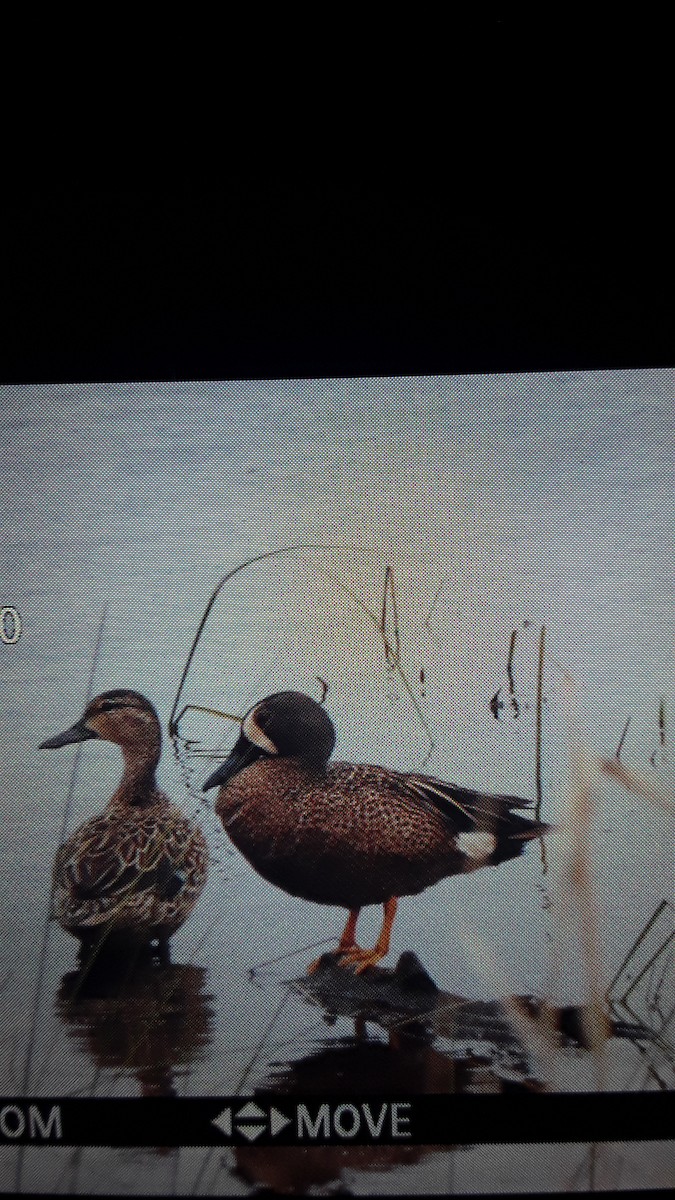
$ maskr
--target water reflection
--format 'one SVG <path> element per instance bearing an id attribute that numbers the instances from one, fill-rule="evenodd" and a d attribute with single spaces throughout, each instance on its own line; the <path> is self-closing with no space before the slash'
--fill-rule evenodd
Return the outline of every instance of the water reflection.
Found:
<path id="1" fill-rule="evenodd" d="M 204 1059 L 212 1037 L 214 997 L 205 992 L 206 970 L 190 965 L 159 965 L 149 959 L 138 960 L 121 972 L 118 963 L 102 959 L 88 972 L 70 972 L 63 977 L 55 999 L 55 1008 L 69 1035 L 88 1055 L 97 1068 L 118 1071 L 124 1077 L 135 1076 L 141 1096 L 177 1096 L 176 1076 L 187 1072 L 191 1064 Z"/>
<path id="2" fill-rule="evenodd" d="M 467 1000 L 440 990 L 415 954 L 406 951 L 393 969 L 375 968 L 361 975 L 339 966 L 334 956 L 325 955 L 314 973 L 290 980 L 255 977 L 263 992 L 278 997 L 280 987 L 286 996 L 288 1029 L 296 1029 L 309 1005 L 321 1015 L 323 1028 L 276 1041 L 274 1019 L 240 1087 L 240 1094 L 269 1101 L 270 1096 L 406 1097 L 410 1095 L 480 1093 L 502 1094 L 542 1088 L 525 1029 L 513 1015 L 535 1022 L 542 1014 L 536 1001 L 520 998 L 520 1008 L 511 1010 L 508 1002 Z M 214 1031 L 214 997 L 206 991 L 206 970 L 196 966 L 160 965 L 149 960 L 125 968 L 100 961 L 90 973 L 72 972 L 63 977 L 56 999 L 56 1011 L 70 1036 L 101 1072 L 116 1072 L 122 1081 L 133 1076 L 141 1096 L 176 1096 L 187 1089 L 178 1082 L 200 1061 L 211 1062 Z M 245 1145 L 204 1152 L 192 1187 L 197 1195 L 214 1171 L 213 1186 L 227 1191 L 222 1172 L 229 1172 L 254 1190 L 302 1196 L 312 1189 L 350 1190 L 350 1175 L 386 1172 L 396 1191 L 415 1184 L 415 1172 L 407 1179 L 408 1169 L 425 1162 L 424 1171 L 448 1183 L 457 1156 L 472 1152 L 467 1146 L 393 1144 L 292 1147 Z M 560 1044 L 581 1044 L 580 1027 L 571 1010 L 556 1013 L 555 1027 Z M 167 1154 L 158 1146 L 153 1155 Z"/>
<path id="3" fill-rule="evenodd" d="M 594 1043 L 590 1024 L 594 1011 L 580 1006 L 557 1007 L 531 996 L 515 996 L 489 1001 L 469 999 L 439 989 L 413 951 L 403 952 L 394 969 L 376 968 L 360 976 L 339 966 L 334 955 L 324 955 L 316 972 L 287 982 L 292 991 L 322 1011 L 325 1022 L 333 1024 L 340 1018 L 353 1020 L 356 1036 L 364 1034 L 369 1023 L 387 1031 L 391 1046 L 405 1037 L 431 1042 L 456 1064 L 459 1060 L 484 1063 L 505 1085 L 517 1084 L 540 1090 L 542 1044 L 559 1051 L 571 1046 L 579 1050 L 591 1050 Z M 608 1009 L 602 1013 L 603 1035 L 647 1043 L 654 1040 L 654 1033 L 638 1020 L 631 1022 L 611 1019 Z M 453 1090 L 445 1085 L 435 1090 Z"/>
<path id="4" fill-rule="evenodd" d="M 465 1093 L 470 1092 L 495 1093 L 532 1086 L 528 1079 L 503 1081 L 490 1063 L 492 1051 L 475 1019 L 478 1013 L 467 1013 L 462 1030 L 473 1037 L 473 1047 L 457 1054 L 444 1047 L 436 1026 L 439 1012 L 444 1011 L 447 997 L 433 982 L 413 952 L 407 952 L 393 971 L 377 968 L 361 976 L 338 966 L 333 957 L 325 955 L 315 973 L 290 982 L 291 990 L 321 1010 L 328 1026 L 345 1017 L 354 1024 L 354 1035 L 317 1040 L 311 1050 L 290 1061 L 269 1061 L 252 1094 L 262 1098 L 271 1094 L 399 1096 L 413 1094 Z M 436 1154 L 454 1155 L 464 1147 L 384 1145 L 380 1146 L 276 1147 L 239 1146 L 232 1151 L 233 1170 L 250 1185 L 287 1194 L 305 1194 L 310 1187 L 345 1186 L 345 1171 L 377 1172 L 418 1163 Z"/>
<path id="5" fill-rule="evenodd" d="M 334 956 L 325 955 L 315 973 L 288 982 L 291 989 L 309 1003 L 321 1009 L 325 1021 L 331 1025 L 339 1018 L 353 1019 L 356 1036 L 363 1035 L 369 1023 L 387 1031 L 390 1045 L 430 1042 L 443 1048 L 443 1059 L 455 1067 L 462 1061 L 488 1064 L 491 1070 L 505 1078 L 535 1084 L 528 1048 L 522 1035 L 528 1019 L 534 1021 L 537 1015 L 535 1009 L 527 1010 L 528 1000 L 519 1001 L 520 1029 L 504 1002 L 468 1000 L 444 991 L 438 987 L 415 954 L 409 950 L 401 955 L 395 969 L 377 968 L 361 976 L 339 966 Z M 440 1086 L 419 1089 L 433 1091 L 466 1090 L 467 1079 L 460 1073 L 456 1081 L 447 1074 L 437 1081 Z"/>
<path id="6" fill-rule="evenodd" d="M 438 1052 L 425 1040 L 411 1034 L 391 1035 L 388 1043 L 370 1039 L 363 1031 L 360 1036 L 317 1044 L 311 1053 L 293 1062 L 274 1062 L 253 1095 L 276 1093 L 283 1094 L 324 1095 L 331 1092 L 389 1096 L 398 1094 L 470 1090 L 472 1067 L 469 1063 L 456 1064 L 447 1056 Z M 384 1145 L 380 1146 L 270 1147 L 240 1146 L 232 1151 L 235 1172 L 248 1183 L 287 1194 L 305 1194 L 309 1188 L 343 1182 L 344 1171 L 380 1171 L 417 1163 L 439 1152 L 452 1153 L 455 1147 Z"/>

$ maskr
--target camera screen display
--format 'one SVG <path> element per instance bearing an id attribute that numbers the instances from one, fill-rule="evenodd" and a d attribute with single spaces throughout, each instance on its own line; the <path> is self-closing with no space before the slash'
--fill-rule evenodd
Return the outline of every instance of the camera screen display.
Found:
<path id="1" fill-rule="evenodd" d="M 0 1178 L 12 1193 L 242 1196 L 262 1192 L 371 1195 L 511 1193 L 668 1187 L 674 1157 L 665 1114 L 675 1066 L 675 938 L 673 924 L 675 621 L 673 605 L 675 501 L 673 372 L 664 369 L 458 376 L 4 386 L 1 390 L 0 678 L 2 685 L 0 968 Z"/>

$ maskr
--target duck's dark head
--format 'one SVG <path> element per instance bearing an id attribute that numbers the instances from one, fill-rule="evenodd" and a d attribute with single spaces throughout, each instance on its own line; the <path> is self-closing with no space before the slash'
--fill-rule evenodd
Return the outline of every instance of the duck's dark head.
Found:
<path id="1" fill-rule="evenodd" d="M 161 736 L 158 718 L 153 706 L 144 696 L 134 691 L 118 689 L 100 694 L 89 703 L 79 721 L 67 730 L 43 742 L 39 748 L 55 748 L 92 739 L 106 740 L 120 745 L 124 751 L 129 753 L 158 752 Z"/>
<path id="2" fill-rule="evenodd" d="M 333 723 L 327 712 L 318 702 L 299 692 L 287 691 L 274 694 L 258 702 L 246 715 L 242 723 L 241 735 L 227 759 L 205 782 L 203 790 L 225 785 L 234 775 L 258 759 L 264 757 L 290 758 L 311 769 L 323 770 L 335 746 L 335 732 Z"/>

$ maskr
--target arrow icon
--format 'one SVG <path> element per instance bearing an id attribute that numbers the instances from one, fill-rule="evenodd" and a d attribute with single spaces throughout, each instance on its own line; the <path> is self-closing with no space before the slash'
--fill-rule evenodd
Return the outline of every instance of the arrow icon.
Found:
<path id="1" fill-rule="evenodd" d="M 258 1120 L 266 1118 L 267 1113 L 251 1101 L 249 1102 L 236 1113 L 236 1120 Z"/>
<path id="2" fill-rule="evenodd" d="M 266 1125 L 259 1122 L 267 1119 L 267 1113 L 252 1101 L 244 1105 L 236 1114 L 236 1130 L 250 1142 L 255 1141 L 266 1129 Z"/>
<path id="3" fill-rule="evenodd" d="M 212 1122 L 226 1138 L 233 1137 L 233 1123 L 235 1132 L 240 1134 L 250 1142 L 257 1140 L 267 1129 L 267 1120 L 269 1120 L 269 1131 L 272 1137 L 276 1136 L 285 1128 L 292 1123 L 290 1118 L 272 1105 L 268 1113 L 252 1101 L 249 1101 L 233 1115 L 233 1109 L 229 1106 L 225 1107 Z"/>
<path id="4" fill-rule="evenodd" d="M 232 1136 L 232 1108 L 226 1107 L 212 1122 L 225 1136 L 230 1137 Z"/>
<path id="5" fill-rule="evenodd" d="M 291 1124 L 291 1120 L 273 1106 L 270 1109 L 270 1130 L 271 1136 L 275 1136 L 280 1133 L 282 1129 Z"/>
<path id="6" fill-rule="evenodd" d="M 244 1136 L 248 1141 L 252 1142 L 258 1138 L 261 1134 L 265 1132 L 266 1126 L 261 1124 L 260 1125 L 256 1124 L 257 1125 L 246 1124 L 248 1125 L 238 1125 L 237 1128 L 238 1132 Z"/>

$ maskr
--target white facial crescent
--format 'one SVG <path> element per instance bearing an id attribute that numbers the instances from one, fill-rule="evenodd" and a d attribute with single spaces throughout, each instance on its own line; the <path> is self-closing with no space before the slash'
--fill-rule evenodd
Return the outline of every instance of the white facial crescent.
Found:
<path id="1" fill-rule="evenodd" d="M 271 754 L 278 755 L 278 749 L 274 744 L 267 736 L 257 723 L 255 719 L 255 709 L 248 714 L 243 723 L 242 730 L 246 738 L 253 744 Z"/>

